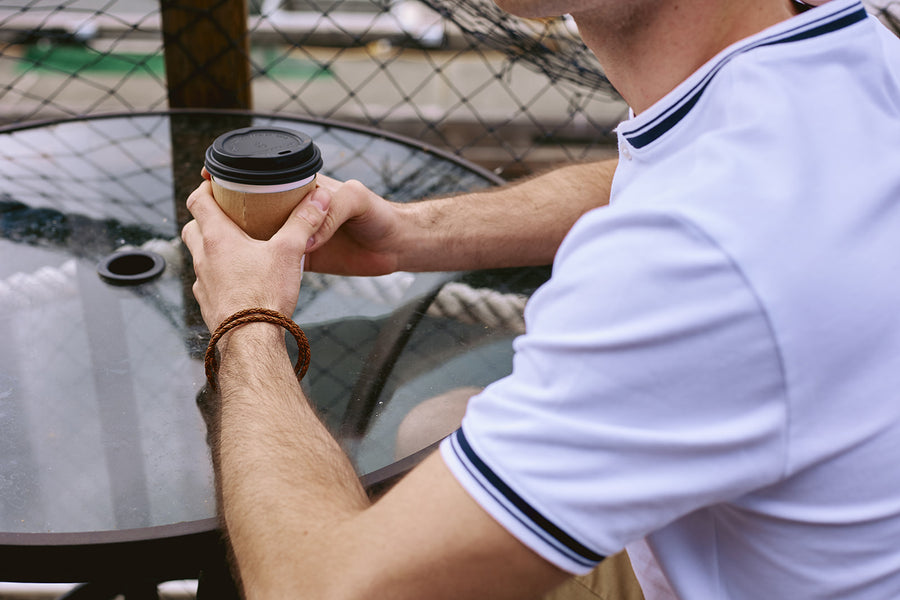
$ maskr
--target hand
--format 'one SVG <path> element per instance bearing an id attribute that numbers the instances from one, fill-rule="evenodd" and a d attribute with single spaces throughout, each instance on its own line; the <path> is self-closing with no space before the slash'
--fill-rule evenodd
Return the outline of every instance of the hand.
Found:
<path id="1" fill-rule="evenodd" d="M 343 183 L 320 174 L 317 178 L 318 190 L 330 194 L 330 208 L 322 226 L 315 234 L 308 248 L 306 268 L 313 271 L 345 275 L 371 276 L 391 273 L 398 269 L 398 257 L 402 250 L 399 233 L 401 228 L 401 214 L 404 205 L 389 202 L 371 191 L 358 181 L 351 180 Z"/>
<path id="2" fill-rule="evenodd" d="M 252 307 L 268 308 L 290 316 L 294 311 L 299 293 L 301 274 L 301 261 L 308 241 L 326 219 L 331 195 L 327 190 L 317 190 L 307 195 L 294 210 L 283 227 L 268 241 L 255 240 L 242 231 L 219 207 L 212 195 L 210 183 L 206 180 L 188 197 L 187 206 L 194 219 L 186 224 L 181 237 L 191 253 L 197 279 L 192 289 L 199 303 L 204 321 L 212 332 L 227 317 L 240 310 Z"/>

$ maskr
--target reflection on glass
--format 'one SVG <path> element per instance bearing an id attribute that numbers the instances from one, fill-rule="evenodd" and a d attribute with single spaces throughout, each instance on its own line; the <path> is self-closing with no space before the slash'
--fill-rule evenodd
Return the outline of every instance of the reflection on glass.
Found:
<path id="1" fill-rule="evenodd" d="M 142 115 L 69 121 L 0 133 L 0 370 L 0 532 L 96 531 L 161 525 L 208 518 L 216 514 L 204 425 L 194 402 L 205 383 L 202 356 L 208 336 L 189 291 L 194 277 L 179 235 L 185 220 L 184 199 L 199 182 L 204 148 L 221 132 L 249 124 L 293 127 L 311 135 L 324 154 L 325 174 L 342 180 L 356 178 L 383 196 L 402 202 L 488 186 L 495 179 L 456 160 L 375 133 L 320 122 L 241 115 L 187 113 Z M 364 474 L 392 463 L 394 436 L 400 420 L 420 400 L 460 385 L 484 385 L 511 371 L 511 339 L 521 331 L 521 301 L 546 276 L 543 270 L 508 270 L 479 273 L 396 274 L 380 278 L 351 278 L 306 274 L 295 319 L 305 329 L 314 353 L 304 387 Z M 97 261 L 124 247 L 143 247 L 164 256 L 167 268 L 159 278 L 136 286 L 114 287 L 97 277 Z M 475 292 L 480 303 L 492 289 L 497 302 L 512 302 L 514 315 L 508 323 L 478 319 L 476 309 L 447 313 L 439 304 L 455 285 Z"/>

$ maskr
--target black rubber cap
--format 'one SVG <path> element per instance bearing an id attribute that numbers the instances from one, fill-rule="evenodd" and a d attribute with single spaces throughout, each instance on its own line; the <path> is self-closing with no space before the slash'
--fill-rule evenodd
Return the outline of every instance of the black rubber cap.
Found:
<path id="1" fill-rule="evenodd" d="M 148 282 L 158 276 L 164 271 L 166 264 L 163 257 L 153 252 L 142 250 L 127 250 L 113 253 L 101 260 L 97 268 L 98 275 L 105 281 L 113 285 L 136 285 Z"/>

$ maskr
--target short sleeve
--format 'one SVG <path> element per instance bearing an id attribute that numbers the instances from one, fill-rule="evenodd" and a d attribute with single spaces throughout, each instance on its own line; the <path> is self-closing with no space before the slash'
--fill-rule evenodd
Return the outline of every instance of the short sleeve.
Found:
<path id="1" fill-rule="evenodd" d="M 586 573 L 603 557 L 701 507 L 728 500 L 777 480 L 784 472 L 786 408 L 780 360 L 766 316 L 739 266 L 699 228 L 661 209 L 617 210 L 612 207 L 593 211 L 578 221 L 559 251 L 550 281 L 533 295 L 526 310 L 527 333 L 516 340 L 513 372 L 472 400 L 460 430 L 443 443 L 441 451 L 447 465 L 472 496 L 509 531 L 549 561 L 572 573 Z"/>

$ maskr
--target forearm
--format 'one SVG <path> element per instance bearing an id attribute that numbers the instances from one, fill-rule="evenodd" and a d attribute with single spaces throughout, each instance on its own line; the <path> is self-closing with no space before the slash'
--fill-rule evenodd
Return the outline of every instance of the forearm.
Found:
<path id="1" fill-rule="evenodd" d="M 277 586 L 288 585 L 296 573 L 304 545 L 316 539 L 316 533 L 359 512 L 369 504 L 349 461 L 308 404 L 292 371 L 280 328 L 267 324 L 248 324 L 232 332 L 223 350 L 219 380 L 222 396 L 217 448 L 217 475 L 225 524 L 248 597 L 285 597 Z"/>
<path id="2" fill-rule="evenodd" d="M 565 575 L 518 541 L 476 503 L 455 480 L 438 455 L 430 457 L 374 505 L 370 505 L 348 460 L 308 405 L 294 377 L 279 330 L 272 325 L 253 323 L 232 331 L 222 351 L 219 385 L 222 391 L 216 477 L 222 494 L 220 507 L 247 599 L 318 598 L 349 600 L 375 597 L 401 600 L 475 598 L 497 600 L 535 598 L 563 580 Z"/>
<path id="3" fill-rule="evenodd" d="M 608 204 L 611 184 L 617 160 L 566 166 L 533 178 L 497 189 L 398 206 L 404 226 L 397 246 L 402 249 L 398 256 L 398 270 L 409 271 L 461 270 L 550 264 L 563 239 L 576 220 L 587 211 Z"/>

